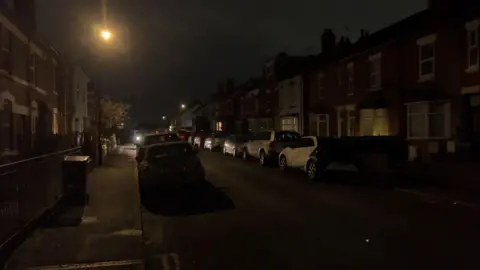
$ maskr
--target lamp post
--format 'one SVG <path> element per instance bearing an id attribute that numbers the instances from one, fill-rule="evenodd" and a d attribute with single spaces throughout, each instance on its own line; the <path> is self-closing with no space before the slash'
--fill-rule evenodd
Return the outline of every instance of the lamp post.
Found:
<path id="1" fill-rule="evenodd" d="M 97 96 L 98 114 L 98 128 L 97 126 L 98 132 L 98 154 L 99 156 L 98 161 L 98 165 L 102 167 L 103 161 L 103 147 L 101 138 L 102 122 L 102 118 L 103 114 L 102 111 L 101 92 L 100 86 L 97 92 L 98 98 Z M 102 30 L 101 30 L 99 34 L 101 38 L 104 42 L 110 42 L 113 37 L 113 35 L 111 31 L 106 28 Z"/>

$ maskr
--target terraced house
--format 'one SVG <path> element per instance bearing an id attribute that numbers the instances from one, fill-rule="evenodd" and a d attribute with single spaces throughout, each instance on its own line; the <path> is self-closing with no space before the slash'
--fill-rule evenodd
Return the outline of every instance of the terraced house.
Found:
<path id="1" fill-rule="evenodd" d="M 478 1 L 463 0 L 459 1 L 441 0 L 431 0 L 427 9 L 411 16 L 371 35 L 363 31 L 360 39 L 352 45 L 345 37 L 336 42 L 335 34 L 328 29 L 323 35 L 323 51 L 317 58 L 317 68 L 310 73 L 311 86 L 310 91 L 309 118 L 311 134 L 328 136 L 398 135 L 409 139 L 411 158 L 430 159 L 437 155 L 459 152 L 461 147 L 479 133 L 480 77 L 478 71 L 479 22 L 480 14 Z"/>
<path id="2" fill-rule="evenodd" d="M 43 139 L 59 133 L 60 124 L 66 112 L 66 106 L 59 107 L 65 98 L 66 93 L 63 82 L 64 73 L 58 71 L 63 68 L 63 64 L 58 62 L 59 56 L 54 49 L 35 38 L 35 12 L 33 0 L 2 1 L 0 8 L 0 94 L 1 100 L 0 105 L 1 119 L 0 146 L 0 154 L 3 159 L 9 160 L 14 159 L 28 152 Z"/>

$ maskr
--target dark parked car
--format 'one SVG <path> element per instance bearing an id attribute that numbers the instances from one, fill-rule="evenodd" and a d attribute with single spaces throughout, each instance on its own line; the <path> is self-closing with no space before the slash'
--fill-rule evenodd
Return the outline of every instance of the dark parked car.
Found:
<path id="1" fill-rule="evenodd" d="M 141 142 L 137 145 L 137 156 L 138 156 L 140 149 L 147 146 L 160 143 L 170 142 L 181 141 L 181 138 L 175 133 L 153 133 L 149 134 L 145 134 L 142 138 Z"/>
<path id="2" fill-rule="evenodd" d="M 193 149 L 191 145 L 186 142 L 169 142 L 167 143 L 155 144 L 142 148 L 136 159 L 138 163 L 138 172 L 141 191 L 145 191 L 151 188 L 166 187 L 179 187 L 185 185 L 193 185 L 202 183 L 205 178 L 205 174 L 204 169 L 198 157 L 196 156 L 197 152 Z"/>
<path id="3" fill-rule="evenodd" d="M 306 167 L 308 178 L 312 180 L 335 180 L 335 178 L 346 176 L 361 180 L 374 181 L 393 180 L 401 173 L 408 160 L 408 144 L 404 139 L 393 136 L 365 136 L 363 137 L 344 137 L 325 141 L 316 148 L 309 157 Z"/>

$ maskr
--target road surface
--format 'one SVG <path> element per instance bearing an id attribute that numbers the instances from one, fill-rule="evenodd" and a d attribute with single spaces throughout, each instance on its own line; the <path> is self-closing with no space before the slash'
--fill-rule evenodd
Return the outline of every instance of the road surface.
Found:
<path id="1" fill-rule="evenodd" d="M 210 270 L 241 269 L 398 269 L 480 269 L 480 263 L 477 259 L 480 240 L 479 214 L 477 209 L 421 197 L 393 189 L 385 189 L 345 183 L 339 184 L 310 182 L 299 172 L 284 173 L 275 168 L 264 168 L 255 162 L 247 162 L 217 153 L 201 152 L 199 156 L 206 170 L 208 182 L 199 190 L 170 193 L 154 193 L 143 199 L 142 221 L 148 256 L 148 263 L 154 269 Z"/>

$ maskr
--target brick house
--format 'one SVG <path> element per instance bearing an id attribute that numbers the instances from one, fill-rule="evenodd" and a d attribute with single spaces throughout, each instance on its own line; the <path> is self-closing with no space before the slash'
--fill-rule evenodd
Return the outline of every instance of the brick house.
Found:
<path id="1" fill-rule="evenodd" d="M 258 132 L 265 130 L 274 129 L 275 125 L 277 96 L 275 89 L 267 88 L 264 83 L 260 78 L 251 78 L 236 90 L 236 107 L 239 109 L 236 117 L 236 129 L 237 133 Z"/>
<path id="2" fill-rule="evenodd" d="M 57 85 L 60 75 L 58 71 L 58 55 L 53 49 L 36 38 L 33 32 L 35 28 L 32 9 L 34 5 L 33 1 L 21 0 L 17 1 L 9 1 L 0 5 L 0 44 L 1 48 L 0 57 L 0 94 L 1 100 L 0 105 L 1 115 L 0 150 L 2 158 L 5 161 L 17 159 L 29 154 L 38 146 L 46 146 L 45 140 L 60 132 L 59 127 L 59 94 Z"/>
<path id="3" fill-rule="evenodd" d="M 266 74 L 264 81 L 269 87 L 268 89 L 273 92 L 277 100 L 275 100 L 277 111 L 277 129 L 284 130 L 293 130 L 303 134 L 308 134 L 308 125 L 303 124 L 307 121 L 306 109 L 308 102 L 308 92 L 310 80 L 309 81 L 308 72 L 312 67 L 315 62 L 315 56 L 290 56 L 284 53 L 280 53 L 272 61 L 268 63 L 269 69 L 265 68 Z"/>
<path id="4" fill-rule="evenodd" d="M 343 39 L 336 43 L 333 32 L 326 31 L 322 37 L 323 51 L 317 58 L 317 69 L 310 73 L 310 125 L 311 133 L 326 136 L 389 135 L 403 136 L 409 140 L 412 158 L 417 157 L 428 160 L 433 155 L 444 152 L 454 151 L 456 143 L 466 139 L 478 130 L 478 113 L 475 108 L 477 104 L 479 79 L 477 70 L 478 56 L 478 31 L 476 19 L 480 13 L 474 8 L 475 2 L 438 0 L 429 2 L 429 8 L 377 32 L 370 35 L 364 31 L 359 40 L 352 45 Z"/>
<path id="5" fill-rule="evenodd" d="M 212 130 L 219 131 L 223 131 L 231 133 L 235 132 L 235 117 L 237 109 L 235 106 L 235 87 L 234 82 L 231 78 L 224 83 L 219 83 L 217 86 L 217 91 L 214 95 L 212 101 L 214 105 L 215 110 L 214 115 L 214 125 L 212 126 Z"/>

